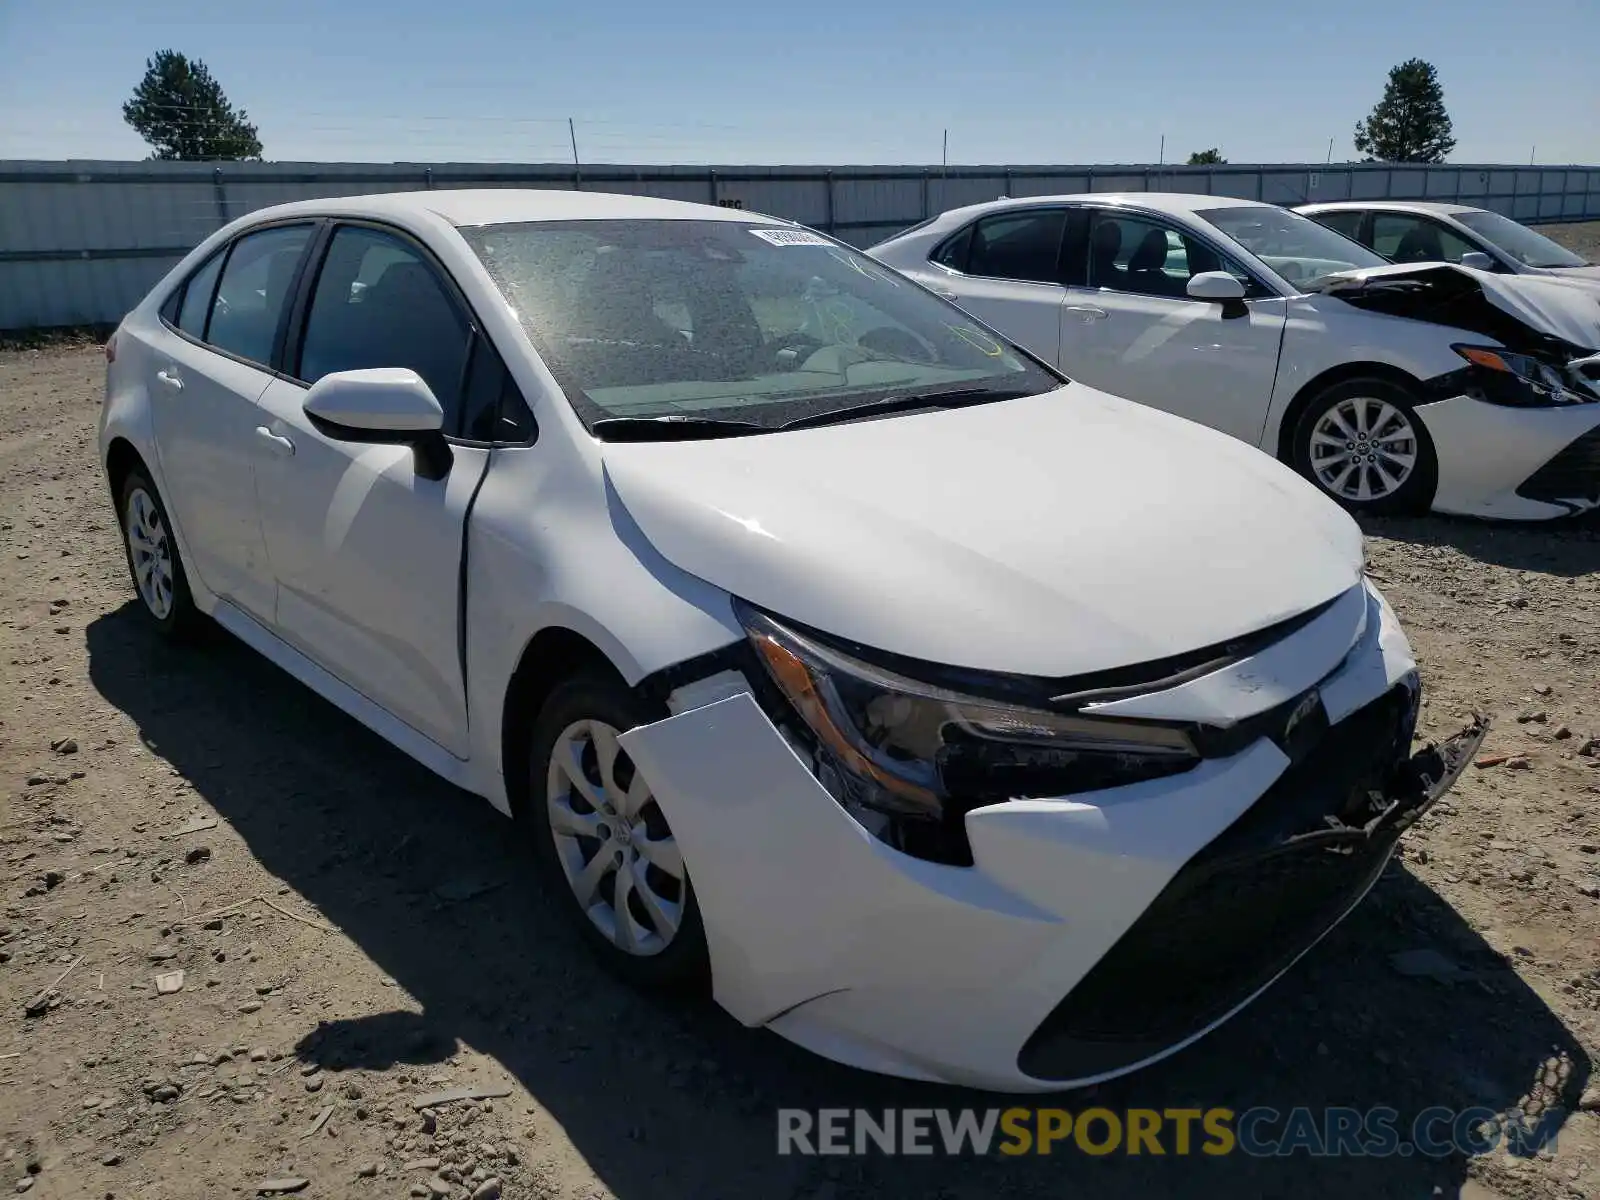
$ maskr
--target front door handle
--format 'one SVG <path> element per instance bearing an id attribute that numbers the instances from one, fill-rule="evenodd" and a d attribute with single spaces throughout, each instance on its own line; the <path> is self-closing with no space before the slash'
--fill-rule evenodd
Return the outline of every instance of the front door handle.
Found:
<path id="1" fill-rule="evenodd" d="M 256 431 L 257 435 L 263 438 L 272 445 L 274 452 L 286 457 L 295 454 L 295 447 L 293 441 L 287 437 L 273 433 L 267 426 L 257 426 Z"/>
<path id="2" fill-rule="evenodd" d="M 958 298 L 956 293 L 948 289 L 939 287 L 930 288 L 935 294 L 948 301 L 955 302 Z"/>
<path id="3" fill-rule="evenodd" d="M 183 387 L 183 381 L 174 369 L 161 369 L 156 372 L 156 379 L 173 390 L 181 391 Z"/>
<path id="4" fill-rule="evenodd" d="M 1088 305 L 1069 305 L 1064 307 L 1064 311 L 1079 314 L 1085 323 L 1089 323 L 1105 318 L 1109 315 L 1107 311 L 1099 307 Z"/>

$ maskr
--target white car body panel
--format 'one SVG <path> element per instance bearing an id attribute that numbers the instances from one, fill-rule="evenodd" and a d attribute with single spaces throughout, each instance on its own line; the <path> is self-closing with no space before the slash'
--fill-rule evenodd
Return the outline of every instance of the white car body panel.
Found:
<path id="1" fill-rule="evenodd" d="M 1140 193 L 1031 197 L 963 207 L 872 248 L 867 253 L 941 294 L 951 295 L 974 315 L 1048 359 L 1050 312 L 1060 311 L 1059 356 L 1051 360 L 1069 376 L 1102 390 L 1206 424 L 1279 457 L 1286 457 L 1296 401 L 1330 372 L 1372 367 L 1401 374 L 1420 385 L 1463 368 L 1464 361 L 1451 347 L 1458 343 L 1499 346 L 1492 336 L 1363 309 L 1333 294 L 1302 292 L 1285 274 L 1292 261 L 1257 257 L 1195 214 L 1208 208 L 1254 203 L 1222 197 Z M 1226 317 L 1216 303 L 1111 290 L 1018 283 L 964 275 L 928 258 L 945 239 L 981 216 L 1023 208 L 1058 206 L 1103 208 L 1155 215 L 1224 249 L 1278 295 L 1247 301 L 1242 315 Z M 1600 405 L 1578 407 L 1586 416 L 1501 408 L 1463 395 L 1444 411 L 1434 402 L 1418 408 L 1439 456 L 1439 480 L 1432 507 L 1437 511 L 1509 519 L 1550 519 L 1595 505 L 1589 497 L 1561 505 L 1516 495 L 1515 487 L 1600 418 Z M 1600 348 L 1600 307 L 1590 293 L 1550 273 L 1510 275 L 1440 265 L 1470 275 L 1490 302 L 1524 323 L 1581 347 Z M 1512 461 L 1498 457 L 1486 441 L 1496 431 L 1520 422 Z M 1361 279 L 1418 272 L 1415 264 L 1343 272 L 1342 278 Z M 1314 272 L 1317 264 L 1292 260 L 1295 279 Z M 1526 469 L 1511 479 L 1511 465 Z"/>
<path id="2" fill-rule="evenodd" d="M 765 1025 L 803 1046 L 847 1064 L 923 1079 L 1008 1091 L 1048 1091 L 1097 1079 L 1036 1080 L 1014 1066 L 1022 1043 L 1048 1012 L 1127 929 L 1126 913 L 1142 911 L 1180 867 L 1279 777 L 1288 761 L 1272 743 L 1259 742 L 1230 759 L 1209 761 L 1183 775 L 1072 798 L 1013 801 L 974 810 L 965 819 L 976 865 L 967 869 L 925 862 L 890 849 L 866 834 L 831 797 L 747 693 L 739 693 L 623 734 L 622 745 L 658 786 L 657 796 L 689 859 L 709 865 L 696 872 L 696 887 L 711 949 L 716 1000 L 745 1025 Z M 1371 586 L 1361 589 L 1374 619 L 1326 686 L 1350 710 L 1379 696 L 1413 666 L 1410 649 L 1391 612 Z M 818 862 L 827 862 L 827 887 L 818 888 Z M 1305 629 L 1283 643 L 1295 647 Z"/>
<path id="3" fill-rule="evenodd" d="M 926 661 L 1025 674 L 1065 676 L 1163 658 L 1236 635 L 1242 610 L 1258 629 L 1322 603 L 1354 586 L 1361 568 L 1360 528 L 1292 471 L 1211 430 L 1073 384 L 1057 392 L 982 406 L 768 436 L 604 447 L 607 476 L 651 543 L 684 571 L 837 637 Z M 1225 551 L 1195 533 L 1211 526 L 1230 530 Z M 1096 510 L 1122 513 L 1114 524 L 1085 521 Z M 885 594 L 918 598 L 914 604 L 883 604 Z"/>
<path id="4" fill-rule="evenodd" d="M 1255 445 L 1268 418 L 1259 399 L 1272 393 L 1284 331 L 1286 299 L 1273 297 L 1247 301 L 1243 315 L 1229 317 L 1217 303 L 1118 292 L 1107 289 L 1069 288 L 1061 322 L 1061 364 L 1071 363 L 1073 376 L 1102 390 L 1188 418 Z M 1171 385 L 1175 377 L 1184 380 L 1181 389 Z"/>

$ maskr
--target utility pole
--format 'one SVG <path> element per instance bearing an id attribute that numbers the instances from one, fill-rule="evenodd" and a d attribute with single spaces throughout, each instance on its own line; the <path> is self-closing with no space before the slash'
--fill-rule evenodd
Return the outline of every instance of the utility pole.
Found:
<path id="1" fill-rule="evenodd" d="M 942 178 L 947 177 L 948 163 L 948 128 L 943 131 L 942 171 Z"/>
<path id="2" fill-rule="evenodd" d="M 574 168 L 575 172 L 575 189 L 582 190 L 582 179 L 581 168 L 575 134 L 575 126 L 573 118 L 569 116 L 569 135 L 571 142 Z"/>
<path id="3" fill-rule="evenodd" d="M 1160 139 L 1160 149 L 1158 153 L 1158 167 L 1164 166 L 1164 147 L 1165 139 L 1163 133 Z"/>
<path id="4" fill-rule="evenodd" d="M 1537 149 L 1536 144 L 1530 149 L 1530 155 L 1529 164 L 1530 166 L 1534 165 L 1535 154 Z"/>
<path id="5" fill-rule="evenodd" d="M 1331 166 L 1331 157 L 1333 150 L 1334 142 L 1334 138 L 1330 136 L 1328 147 L 1327 156 L 1325 162 Z"/>

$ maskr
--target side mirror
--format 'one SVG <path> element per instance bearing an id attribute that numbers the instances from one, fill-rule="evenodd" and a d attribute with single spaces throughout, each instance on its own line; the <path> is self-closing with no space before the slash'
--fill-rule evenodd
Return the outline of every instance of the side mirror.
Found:
<path id="1" fill-rule="evenodd" d="M 1199 273 L 1190 278 L 1186 290 L 1189 296 L 1196 299 L 1211 301 L 1242 301 L 1245 295 L 1245 285 L 1234 276 L 1224 271 L 1208 271 Z"/>
<path id="2" fill-rule="evenodd" d="M 430 480 L 444 477 L 454 458 L 442 432 L 444 410 L 424 380 L 409 368 L 379 368 L 335 372 L 324 376 L 308 389 L 302 408 L 316 429 L 331 439 L 361 443 L 406 444 L 415 449 L 418 472 Z"/>
<path id="3" fill-rule="evenodd" d="M 1492 272 L 1495 268 L 1495 261 L 1489 254 L 1478 251 L 1464 253 L 1460 261 L 1460 265 L 1472 269 Z"/>

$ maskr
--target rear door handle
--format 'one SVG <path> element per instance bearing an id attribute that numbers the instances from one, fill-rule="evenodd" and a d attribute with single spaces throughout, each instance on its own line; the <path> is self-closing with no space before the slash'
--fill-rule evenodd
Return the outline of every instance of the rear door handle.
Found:
<path id="1" fill-rule="evenodd" d="M 1064 311 L 1079 314 L 1085 323 L 1088 323 L 1105 318 L 1109 315 L 1107 311 L 1099 307 L 1087 305 L 1069 305 L 1064 307 Z"/>
<path id="2" fill-rule="evenodd" d="M 273 433 L 267 426 L 257 426 L 256 434 L 271 444 L 274 452 L 286 457 L 295 454 L 295 447 L 293 441 L 287 437 Z"/>
<path id="3" fill-rule="evenodd" d="M 161 369 L 156 372 L 156 377 L 160 382 L 174 390 L 183 390 L 183 381 L 174 369 Z"/>

